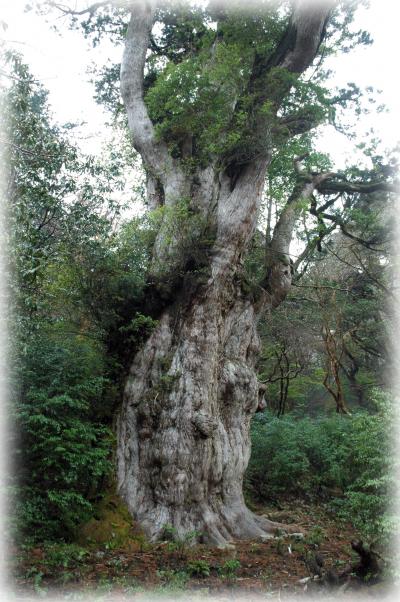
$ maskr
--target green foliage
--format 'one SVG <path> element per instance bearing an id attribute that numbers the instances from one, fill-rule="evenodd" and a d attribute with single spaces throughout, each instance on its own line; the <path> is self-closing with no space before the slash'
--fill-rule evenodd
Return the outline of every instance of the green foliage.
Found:
<path id="1" fill-rule="evenodd" d="M 48 542 L 43 546 L 44 555 L 43 564 L 50 568 L 56 568 L 60 566 L 64 568 L 72 568 L 74 569 L 84 562 L 84 559 L 88 556 L 89 552 L 84 548 L 76 544 L 69 544 Z"/>
<path id="2" fill-rule="evenodd" d="M 233 559 L 228 559 L 219 569 L 219 571 L 218 571 L 221 576 L 226 578 L 231 579 L 235 578 L 238 571 L 241 566 L 241 564 L 239 560 L 232 558 Z"/>
<path id="3" fill-rule="evenodd" d="M 318 526 L 313 528 L 306 535 L 304 539 L 304 543 L 305 543 L 314 547 L 315 547 L 319 546 L 322 542 L 324 538 L 324 532 L 322 528 Z"/>
<path id="4" fill-rule="evenodd" d="M 185 558 L 189 547 L 195 543 L 201 534 L 201 533 L 195 530 L 190 531 L 183 533 L 179 532 L 176 528 L 169 524 L 165 524 L 164 527 L 164 537 L 169 540 L 168 549 L 171 551 L 177 551 L 180 558 Z"/>
<path id="5" fill-rule="evenodd" d="M 210 574 L 210 567 L 209 563 L 205 560 L 194 560 L 188 563 L 187 568 L 188 573 L 192 576 L 197 577 L 208 577 Z"/>
<path id="6" fill-rule="evenodd" d="M 95 92 L 95 98 L 97 102 L 105 107 L 113 116 L 115 121 L 121 118 L 125 124 L 126 118 L 121 100 L 119 88 L 116 84 L 119 80 L 121 65 L 118 63 L 116 64 L 107 65 L 98 70 L 93 70 L 93 81 Z"/>
<path id="7" fill-rule="evenodd" d="M 324 60 L 339 51 L 347 52 L 358 44 L 368 44 L 372 42 L 366 31 L 355 31 L 351 26 L 359 0 L 339 4 L 331 13 L 326 33 L 318 51 L 315 69 L 311 75 L 298 76 L 276 66 L 276 51 L 283 52 L 282 45 L 288 43 L 290 7 L 288 3 L 260 2 L 248 6 L 232 1 L 226 8 L 212 3 L 197 5 L 180 0 L 157 8 L 146 60 L 144 87 L 149 112 L 158 133 L 166 142 L 174 155 L 185 159 L 188 168 L 208 164 L 217 157 L 225 164 L 238 165 L 254 157 L 273 136 L 280 145 L 287 135 L 286 117 L 292 115 L 318 122 L 329 120 L 340 127 L 335 111 L 336 106 L 340 109 L 350 103 L 356 106 L 362 93 L 351 83 L 348 89 L 332 94 L 324 84 L 331 72 L 324 67 Z M 93 11 L 70 15 L 70 27 L 81 27 L 85 36 L 91 37 L 94 47 L 108 36 L 115 45 L 124 41 L 130 13 L 126 6 L 96 5 Z M 126 119 L 121 117 L 121 105 L 119 93 L 119 64 L 108 64 L 96 74 L 95 83 L 97 99 L 117 116 L 121 124 L 126 127 Z M 189 139 L 192 147 L 189 157 L 182 147 Z M 276 114 L 278 107 L 283 121 L 278 125 Z"/>
<path id="8" fill-rule="evenodd" d="M 14 425 L 13 442 L 16 479 L 11 484 L 14 507 L 13 529 L 17 538 L 49 539 L 71 539 L 77 526 L 92 514 L 92 502 L 110 472 L 113 441 L 109 427 L 113 409 L 119 400 L 119 377 L 126 357 L 115 344 L 124 332 L 129 340 L 123 351 L 128 355 L 155 324 L 134 306 L 143 293 L 144 273 L 148 259 L 148 235 L 139 220 L 135 220 L 116 231 L 113 222 L 119 215 L 114 193 L 123 194 L 125 184 L 122 176 L 125 152 L 111 150 L 106 160 L 81 157 L 68 140 L 67 132 L 53 125 L 47 103 L 47 93 L 35 81 L 17 56 L 9 54 L 8 61 L 15 75 L 11 85 L 2 92 L 1 104 L 8 109 L 4 129 L 9 151 L 4 175 L 9 193 L 8 217 L 10 229 L 10 266 L 14 275 L 9 280 L 13 314 L 10 329 L 13 343 L 10 347 L 11 409 Z"/>
<path id="9" fill-rule="evenodd" d="M 103 377 L 91 372 L 93 364 L 88 355 L 88 349 L 77 341 L 71 350 L 37 337 L 26 351 L 24 366 L 25 373 L 18 382 L 25 388 L 15 406 L 15 420 L 18 431 L 17 463 L 19 475 L 16 519 L 18 530 L 22 534 L 41 539 L 72 536 L 77 525 L 90 516 L 91 504 L 88 497 L 95 492 L 98 485 L 110 469 L 109 461 L 111 440 L 109 429 L 91 420 L 90 406 L 96 402 L 103 389 Z"/>
<path id="10" fill-rule="evenodd" d="M 286 416 L 280 419 L 267 415 L 254 419 L 252 427 L 252 454 L 246 476 L 246 486 L 258 499 L 273 499 L 281 494 L 310 495 L 316 496 L 331 490 L 331 497 L 341 496 L 334 500 L 334 506 L 341 516 L 352 523 L 367 539 L 386 542 L 396 521 L 391 504 L 394 494 L 394 459 L 392 450 L 394 414 L 393 406 L 384 395 L 376 391 L 371 401 L 377 406 L 374 413 L 358 412 L 351 417 L 336 416 L 313 419 L 308 417 L 298 418 Z"/>
<path id="11" fill-rule="evenodd" d="M 398 461 L 394 454 L 395 430 L 398 419 L 398 413 L 394 403 L 380 392 L 376 390 L 373 400 L 377 407 L 377 413 L 372 416 L 361 414 L 356 418 L 352 434 L 351 477 L 345 489 L 345 497 L 343 503 L 338 505 L 342 515 L 349 520 L 371 541 L 378 541 L 387 544 L 399 532 L 400 520 L 394 505 L 397 491 L 396 474 L 398 467 Z"/>
<path id="12" fill-rule="evenodd" d="M 109 222 L 95 236 L 87 240 L 81 240 L 72 248 L 67 246 L 68 262 L 56 283 L 60 287 L 67 288 L 71 293 L 69 303 L 81 321 L 83 316 L 101 338 L 107 341 L 108 348 L 118 361 L 123 361 L 131 355 L 140 338 L 146 335 L 154 325 L 151 320 L 140 311 L 144 296 L 145 276 L 149 260 L 149 232 L 142 220 L 135 218 L 122 226 L 117 232 L 112 232 Z M 123 350 L 120 346 L 122 332 L 126 337 Z"/>
<path id="13" fill-rule="evenodd" d="M 151 118 L 155 122 L 158 135 L 168 141 L 173 154 L 180 154 L 179 145 L 189 133 L 195 137 L 200 161 L 207 159 L 209 155 L 220 154 L 236 144 L 240 135 L 240 117 L 237 117 L 237 130 L 228 131 L 232 114 L 232 106 L 241 83 L 243 70 L 249 72 L 249 49 L 234 43 L 228 44 L 223 42 L 217 45 L 212 61 L 208 51 L 199 54 L 177 64 L 169 63 L 146 94 L 146 101 Z"/>
<path id="14" fill-rule="evenodd" d="M 6 54 L 5 59 L 15 77 L 10 88 L 3 91 L 0 100 L 2 114 L 6 116 L 2 128 L 7 150 L 7 162 L 2 165 L 2 175 L 9 195 L 7 213 L 9 229 L 10 269 L 14 270 L 15 277 L 8 283 L 15 303 L 18 308 L 17 319 L 26 332 L 32 330 L 31 315 L 45 308 L 46 299 L 41 295 L 45 282 L 43 269 L 57 254 L 55 224 L 65 224 L 66 214 L 61 201 L 76 190 L 76 183 L 64 170 L 76 166 L 76 151 L 59 128 L 52 124 L 47 101 L 47 92 L 34 81 L 27 68 L 16 54 Z"/>
<path id="15" fill-rule="evenodd" d="M 335 234 L 325 241 L 320 251 L 313 251 L 301 283 L 295 282 L 284 304 L 277 308 L 271 317 L 266 316 L 260 324 L 263 341 L 262 358 L 259 366 L 260 378 L 268 384 L 268 407 L 278 410 L 281 404 L 282 387 L 286 396 L 283 410 L 316 414 L 321 407 L 326 407 L 331 394 L 324 390 L 324 381 L 327 374 L 329 383 L 333 382 L 328 356 L 329 349 L 321 332 L 329 330 L 333 335 L 336 360 L 340 368 L 338 374 L 347 407 L 352 411 L 356 407 L 367 407 L 367 390 L 381 382 L 389 358 L 386 349 L 385 338 L 389 328 L 390 314 L 388 307 L 388 297 L 393 295 L 392 287 L 390 242 L 393 238 L 392 219 L 392 202 L 380 193 L 366 195 L 364 199 L 359 196 L 346 198 L 345 206 L 335 208 L 334 212 L 347 220 L 347 231 L 361 242 L 342 235 Z M 284 155 L 278 156 L 272 170 L 282 167 L 282 174 L 275 172 L 272 177 L 273 195 L 286 203 L 285 189 L 292 186 Z M 308 224 L 306 212 L 301 226 L 304 243 L 315 240 L 316 230 Z M 350 177 L 365 178 L 365 172 L 356 170 Z M 255 266 L 261 260 L 253 253 Z M 376 169 L 384 169 L 379 161 Z M 388 165 L 386 170 L 391 171 L 393 166 Z"/>
<path id="16" fill-rule="evenodd" d="M 36 594 L 40 596 L 45 596 L 47 592 L 47 588 L 43 588 L 42 583 L 44 577 L 48 577 L 50 574 L 55 576 L 56 583 L 63 585 L 72 581 L 76 581 L 86 569 L 85 562 L 89 554 L 87 550 L 75 544 L 45 542 L 40 548 L 36 548 L 36 552 L 41 555 L 37 556 L 31 555 L 31 546 L 22 545 L 24 562 L 30 567 L 24 570 L 24 580 L 33 581 L 33 586 Z"/>
<path id="17" fill-rule="evenodd" d="M 157 575 L 160 579 L 163 586 L 163 590 L 173 591 L 178 590 L 184 589 L 187 583 L 189 576 L 187 572 L 182 570 L 158 570 Z"/>
<path id="18" fill-rule="evenodd" d="M 121 326 L 118 331 L 126 335 L 125 339 L 126 343 L 133 345 L 138 344 L 138 337 L 142 338 L 144 333 L 149 333 L 156 326 L 158 322 L 150 317 L 144 315 L 138 312 L 135 317 L 131 320 L 127 326 Z"/>

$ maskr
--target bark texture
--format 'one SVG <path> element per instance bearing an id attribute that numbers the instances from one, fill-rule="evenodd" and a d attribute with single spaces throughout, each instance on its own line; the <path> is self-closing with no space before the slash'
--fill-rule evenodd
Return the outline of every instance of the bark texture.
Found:
<path id="1" fill-rule="evenodd" d="M 124 406 L 119 418 L 118 478 L 120 490 L 130 509 L 153 539 L 161 536 L 165 525 L 171 524 L 179 535 L 195 530 L 202 534 L 202 538 L 212 543 L 223 544 L 235 538 L 254 538 L 266 536 L 275 525 L 252 514 L 245 506 L 242 490 L 243 476 L 249 459 L 250 449 L 249 430 L 251 417 L 263 401 L 263 389 L 256 378 L 255 365 L 259 349 L 259 340 L 256 328 L 257 310 L 243 292 L 240 279 L 236 278 L 241 255 L 252 233 L 263 184 L 264 165 L 250 171 L 235 191 L 228 194 L 221 186 L 216 218 L 218 225 L 218 243 L 213 250 L 208 280 L 190 294 L 184 286 L 175 302 L 163 312 L 158 325 L 134 361 L 126 387 Z"/>
<path id="2" fill-rule="evenodd" d="M 143 99 L 143 72 L 155 7 L 154 2 L 137 2 L 133 6 L 121 71 L 121 88 L 135 147 L 141 153 L 147 174 L 149 204 L 152 208 L 162 205 L 171 210 L 186 198 L 190 216 L 196 216 L 188 231 L 185 224 L 172 234 L 167 213 L 155 241 L 150 279 L 156 285 L 167 282 L 168 300 L 160 315 L 158 324 L 132 363 L 118 420 L 118 488 L 134 516 L 153 540 L 161 537 L 166 525 L 172 525 L 179 537 L 195 529 L 204 541 L 221 545 L 237 538 L 245 539 L 269 537 L 277 525 L 248 511 L 243 498 L 242 484 L 250 453 L 249 423 L 256 409 L 265 407 L 264 389 L 257 379 L 255 369 L 259 348 L 257 320 L 261 310 L 279 305 L 289 290 L 291 279 L 288 250 L 296 218 L 297 195 L 311 195 L 317 181 L 303 182 L 283 213 L 272 238 L 265 282 L 260 286 L 257 300 L 245 293 L 241 277 L 243 257 L 254 231 L 272 146 L 268 141 L 268 123 L 261 130 L 267 138 L 261 153 L 239 166 L 226 166 L 217 158 L 206 167 L 187 175 L 178 160 L 170 156 L 165 142 L 157 139 Z M 280 66 L 295 74 L 302 72 L 315 57 L 330 7 L 324 2 L 311 11 L 297 3 L 288 29 L 272 58 L 255 57 L 253 76 L 249 79 L 254 89 L 261 89 L 269 68 Z M 207 234 L 211 241 L 200 263 L 189 269 L 188 262 L 199 242 Z M 272 91 L 272 101 L 276 110 L 291 84 Z M 261 93 L 257 98 L 263 103 L 267 96 Z M 260 134 L 258 130 L 254 132 L 255 141 Z"/>
<path id="3" fill-rule="evenodd" d="M 249 430 L 250 420 L 258 405 L 258 383 L 254 369 L 258 348 L 254 309 L 251 304 L 237 293 L 230 303 L 218 299 L 212 286 L 208 286 L 200 298 L 193 299 L 189 307 L 178 305 L 163 314 L 159 324 L 132 366 L 126 389 L 125 405 L 120 419 L 119 476 L 120 490 L 130 509 L 153 539 L 161 536 L 165 525 L 171 524 L 180 536 L 192 529 L 201 532 L 210 543 L 222 544 L 234 538 L 262 537 L 262 521 L 253 516 L 245 507 L 242 491 L 243 475 L 248 463 L 250 451 Z"/>

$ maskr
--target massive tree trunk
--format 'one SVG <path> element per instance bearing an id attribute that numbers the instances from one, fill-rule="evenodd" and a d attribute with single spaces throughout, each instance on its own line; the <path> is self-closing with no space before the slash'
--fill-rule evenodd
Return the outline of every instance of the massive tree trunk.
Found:
<path id="1" fill-rule="evenodd" d="M 202 533 L 204 539 L 219 545 L 234 538 L 250 538 L 263 536 L 270 526 L 266 520 L 254 516 L 245 506 L 242 490 L 243 475 L 248 463 L 250 451 L 249 427 L 251 418 L 263 398 L 255 372 L 259 341 L 256 328 L 257 308 L 242 290 L 240 275 L 240 259 L 252 233 L 261 195 L 265 164 L 251 170 L 232 193 L 220 186 L 218 193 L 218 240 L 211 254 L 207 280 L 194 285 L 183 284 L 177 297 L 163 312 L 157 326 L 133 362 L 126 387 L 124 404 L 119 421 L 119 446 L 118 450 L 120 491 L 132 512 L 153 539 L 161 535 L 166 524 L 170 524 L 181 534 L 194 530 Z M 260 306 L 264 303 L 266 294 L 261 291 Z"/>
<path id="2" fill-rule="evenodd" d="M 124 405 L 119 424 L 119 478 L 120 490 L 130 509 L 153 539 L 161 536 L 165 525 L 171 524 L 179 534 L 194 530 L 202 533 L 207 541 L 221 544 L 234 537 L 247 538 L 262 536 L 265 521 L 255 518 L 245 507 L 242 491 L 243 475 L 248 463 L 250 451 L 249 431 L 250 421 L 259 403 L 259 387 L 254 368 L 259 344 L 256 328 L 256 314 L 253 304 L 243 296 L 239 283 L 226 282 L 221 289 L 212 279 L 190 298 L 181 298 L 163 313 L 158 325 L 133 363 L 126 388 Z"/>
<path id="3" fill-rule="evenodd" d="M 274 232 L 265 278 L 256 294 L 250 294 L 243 284 L 242 261 L 255 228 L 272 147 L 267 128 L 263 128 L 263 151 L 243 165 L 227 168 L 217 159 L 207 167 L 189 175 L 169 153 L 165 143 L 157 139 L 143 100 L 143 68 L 150 35 L 154 5 L 138 3 L 133 9 L 121 72 L 121 87 L 135 146 L 142 156 L 147 174 L 149 205 L 153 208 L 163 204 L 167 210 L 155 243 L 150 279 L 156 292 L 167 287 L 157 326 L 134 359 L 126 385 L 123 405 L 118 420 L 118 488 L 134 516 L 153 540 L 161 537 L 165 526 L 171 524 L 179 535 L 196 530 L 204 541 L 222 545 L 236 538 L 256 538 L 269 536 L 276 525 L 249 512 L 243 499 L 242 484 L 250 453 L 249 427 L 254 411 L 263 405 L 263 387 L 258 384 L 255 368 L 259 347 L 257 320 L 262 310 L 279 305 L 290 288 L 291 274 L 288 251 L 296 215 L 294 208 L 299 197 L 311 194 L 317 184 L 314 180 L 303 181 L 283 212 Z M 325 2 L 310 9 L 296 7 L 288 30 L 271 59 L 263 62 L 262 57 L 255 60 L 254 77 L 259 90 L 266 71 L 279 66 L 293 73 L 301 73 L 312 61 L 319 45 L 329 9 Z M 271 95 L 276 111 L 290 84 L 279 85 Z M 170 227 L 174 212 L 184 201 L 186 222 Z M 200 244 L 206 238 L 210 239 L 206 251 Z M 196 248 L 203 251 L 203 258 L 196 257 Z M 268 97 L 260 94 L 260 103 Z"/>
<path id="4" fill-rule="evenodd" d="M 289 262 L 277 252 L 269 267 L 269 291 L 261 286 L 250 294 L 243 281 L 242 259 L 255 228 L 268 161 L 264 158 L 248 166 L 232 192 L 230 179 L 207 170 L 196 177 L 197 189 L 188 206 L 208 208 L 204 228 L 213 230 L 215 238 L 209 252 L 205 254 L 201 270 L 186 271 L 177 236 L 174 242 L 161 230 L 155 248 L 152 279 L 161 281 L 162 273 L 156 251 L 164 257 L 164 279 L 169 281 L 171 300 L 161 314 L 158 324 L 133 362 L 126 386 L 123 407 L 119 416 L 118 475 L 119 490 L 134 515 L 152 539 L 161 538 L 165 525 L 172 525 L 180 536 L 189 531 L 197 531 L 205 541 L 221 545 L 233 539 L 268 537 L 276 528 L 276 524 L 255 515 L 246 508 L 242 491 L 243 477 L 250 455 L 250 421 L 256 410 L 264 406 L 264 387 L 258 382 L 255 370 L 259 349 L 257 322 L 260 312 L 278 305 L 289 289 L 291 277 Z M 277 227 L 274 242 L 282 241 L 282 233 Z M 178 273 L 178 279 L 168 266 L 167 256 Z"/>

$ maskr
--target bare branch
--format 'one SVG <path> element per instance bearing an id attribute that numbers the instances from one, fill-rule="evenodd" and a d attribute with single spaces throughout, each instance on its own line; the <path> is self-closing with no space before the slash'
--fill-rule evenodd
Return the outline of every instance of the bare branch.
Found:
<path id="1" fill-rule="evenodd" d="M 330 289 L 336 291 L 346 292 L 347 293 L 351 292 L 350 289 L 338 288 L 340 287 L 325 285 L 304 285 L 295 284 L 291 285 L 297 288 L 309 288 L 318 290 L 323 289 Z"/>
<path id="2" fill-rule="evenodd" d="M 320 183 L 317 188 L 318 192 L 321 194 L 347 193 L 370 193 L 379 191 L 394 192 L 398 192 L 400 187 L 400 182 L 394 182 L 392 183 L 384 181 L 367 182 L 369 183 L 362 182 L 334 181 L 330 178 Z M 332 174 L 332 177 L 338 177 L 338 174 Z"/>
<path id="3" fill-rule="evenodd" d="M 352 233 L 347 229 L 348 225 L 339 215 L 335 214 L 330 214 L 323 212 L 318 211 L 317 214 L 320 219 L 322 217 L 331 221 L 335 224 L 340 227 L 341 232 L 347 237 L 357 242 L 363 246 L 373 251 L 378 252 L 384 252 L 384 250 L 374 247 L 374 241 L 369 241 L 362 238 Z"/>
<path id="4" fill-rule="evenodd" d="M 374 276 L 362 260 L 360 255 L 356 252 L 354 248 L 349 249 L 359 263 L 361 268 L 367 277 L 372 282 L 383 292 L 394 299 L 397 299 L 397 296 L 387 287 L 383 283 L 383 282 Z"/>
<path id="5" fill-rule="evenodd" d="M 113 4 L 119 6 L 128 6 L 131 2 L 128 0 L 121 0 L 118 2 L 112 2 L 112 0 L 103 0 L 105 1 L 100 1 L 93 4 L 84 9 L 77 11 L 70 8 L 57 2 L 50 1 L 46 3 L 51 7 L 55 8 L 63 13 L 67 15 L 81 16 L 88 13 L 92 15 L 100 8 L 107 5 Z"/>
<path id="6" fill-rule="evenodd" d="M 317 218 L 319 226 L 319 235 L 310 241 L 305 250 L 295 263 L 294 268 L 297 269 L 298 265 L 316 248 L 321 251 L 321 243 L 328 233 L 331 233 L 337 225 L 344 235 L 371 250 L 378 252 L 382 250 L 375 248 L 373 241 L 365 240 L 348 231 L 348 223 L 341 216 L 334 214 L 326 213 L 326 209 L 332 206 L 340 197 L 343 193 L 357 193 L 364 194 L 378 191 L 399 192 L 399 183 L 396 182 L 392 183 L 380 180 L 366 183 L 364 182 L 349 182 L 343 179 L 343 175 L 333 172 L 328 172 L 319 174 L 307 173 L 302 169 L 300 163 L 304 156 L 295 159 L 294 162 L 295 169 L 299 176 L 306 182 L 305 187 L 309 186 L 308 191 L 308 196 L 311 200 L 310 213 Z M 312 193 L 315 189 L 318 193 L 331 195 L 337 192 L 337 196 L 328 200 L 322 205 L 317 208 L 317 203 Z M 323 219 L 327 219 L 333 223 L 333 226 L 329 228 L 324 224 Z M 310 182 L 313 186 L 311 191 Z M 340 181 L 333 181 L 336 179 L 340 179 Z"/>

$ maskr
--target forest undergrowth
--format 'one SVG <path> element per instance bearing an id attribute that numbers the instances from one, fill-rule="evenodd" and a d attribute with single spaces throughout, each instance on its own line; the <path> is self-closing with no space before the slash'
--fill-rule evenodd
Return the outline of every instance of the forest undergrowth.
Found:
<path id="1" fill-rule="evenodd" d="M 94 503 L 93 517 L 78 526 L 69 541 L 26 541 L 12 547 L 9 560 L 16 586 L 15 595 L 23 599 L 57 596 L 61 599 L 84 599 L 88 596 L 101 600 L 186 595 L 230 599 L 242 596 L 266 599 L 281 599 L 292 596 L 371 596 L 388 597 L 396 580 L 395 560 L 390 544 L 397 517 L 390 507 L 392 461 L 387 439 L 390 405 L 382 396 L 375 395 L 378 411 L 375 415 L 360 413 L 350 418 L 336 415 L 314 419 L 289 417 L 278 419 L 267 413 L 257 417 L 253 423 L 253 453 L 247 473 L 245 492 L 248 506 L 257 513 L 279 523 L 295 526 L 294 533 L 277 530 L 273 538 L 263 541 L 234 542 L 230 548 L 221 549 L 192 544 L 197 533 L 190 532 L 179 538 L 171 526 L 166 525 L 164 542 L 150 543 L 111 487 Z M 281 453 L 271 454 L 279 439 L 286 441 Z M 373 554 L 366 564 L 364 554 Z"/>

